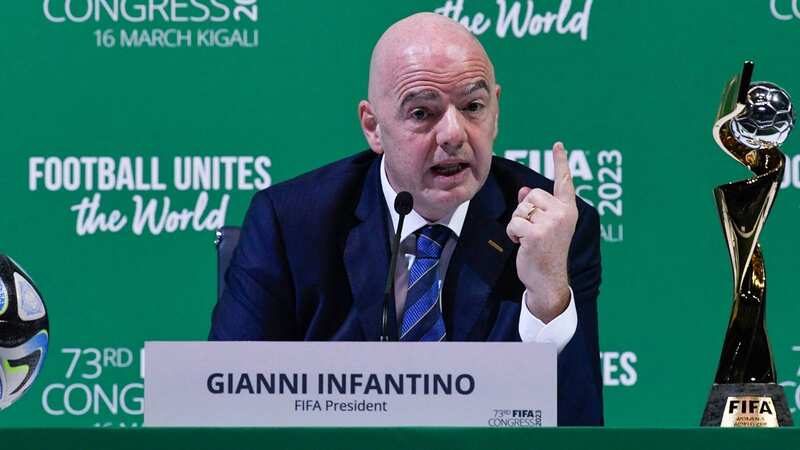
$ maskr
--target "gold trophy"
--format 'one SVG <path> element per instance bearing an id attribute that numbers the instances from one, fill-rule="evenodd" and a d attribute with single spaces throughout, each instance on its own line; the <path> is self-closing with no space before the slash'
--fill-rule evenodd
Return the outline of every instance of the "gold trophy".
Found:
<path id="1" fill-rule="evenodd" d="M 706 426 L 739 427 L 767 427 L 792 426 L 792 420 L 783 388 L 776 383 L 776 373 L 765 325 L 766 301 L 766 279 L 764 261 L 758 239 L 777 194 L 783 177 L 785 156 L 778 147 L 785 141 L 794 125 L 794 114 L 789 95 L 778 86 L 766 82 L 750 83 L 754 64 L 749 61 L 744 63 L 742 73 L 734 77 L 725 88 L 713 132 L 715 141 L 730 156 L 753 172 L 754 177 L 718 186 L 713 190 L 732 265 L 734 285 L 733 307 L 716 375 L 701 423 Z"/>

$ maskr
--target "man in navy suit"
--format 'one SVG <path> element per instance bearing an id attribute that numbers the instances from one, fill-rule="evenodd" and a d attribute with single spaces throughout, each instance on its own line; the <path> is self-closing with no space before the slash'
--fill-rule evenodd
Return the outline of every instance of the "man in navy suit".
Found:
<path id="1" fill-rule="evenodd" d="M 437 15 L 424 13 L 401 20 L 388 29 L 376 44 L 371 61 L 368 99 L 359 104 L 360 124 L 371 149 L 257 193 L 251 203 L 227 277 L 227 288 L 214 310 L 210 340 L 377 340 L 382 332 L 383 287 L 390 260 L 390 239 L 400 220 L 392 206 L 399 191 L 412 193 L 415 208 L 406 218 L 399 251 L 393 304 L 389 309 L 389 334 L 398 340 L 509 341 L 554 342 L 558 349 L 558 424 L 563 425 L 599 425 L 603 423 L 596 303 L 600 281 L 599 220 L 595 209 L 576 197 L 563 144 L 554 145 L 555 182 L 550 181 L 522 165 L 492 156 L 492 146 L 497 133 L 499 89 L 491 62 L 479 42 L 462 25 Z"/>

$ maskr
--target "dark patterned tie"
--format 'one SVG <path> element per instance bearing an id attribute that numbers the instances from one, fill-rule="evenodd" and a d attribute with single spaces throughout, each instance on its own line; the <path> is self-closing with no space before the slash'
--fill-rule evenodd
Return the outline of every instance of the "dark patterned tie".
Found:
<path id="1" fill-rule="evenodd" d="M 421 228 L 417 235 L 415 260 L 409 271 L 408 280 L 409 285 L 406 300 L 406 306 L 400 330 L 401 334 L 400 341 L 440 341 L 445 339 L 445 327 L 440 306 L 441 288 L 442 283 L 439 276 L 439 262 L 442 251 L 451 233 L 450 229 L 442 225 L 430 225 Z"/>

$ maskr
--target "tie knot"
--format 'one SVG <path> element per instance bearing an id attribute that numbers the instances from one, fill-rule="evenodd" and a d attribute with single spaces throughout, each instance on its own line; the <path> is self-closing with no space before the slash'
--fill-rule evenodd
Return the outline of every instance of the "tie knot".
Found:
<path id="1" fill-rule="evenodd" d="M 446 243 L 450 236 L 450 229 L 442 225 L 429 225 L 420 229 L 417 239 L 417 258 L 433 258 L 438 260 Z"/>

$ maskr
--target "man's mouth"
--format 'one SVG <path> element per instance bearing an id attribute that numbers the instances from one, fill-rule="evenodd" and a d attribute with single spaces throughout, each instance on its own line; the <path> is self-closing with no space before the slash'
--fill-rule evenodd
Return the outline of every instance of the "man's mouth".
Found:
<path id="1" fill-rule="evenodd" d="M 464 163 L 447 163 L 443 164 L 439 164 L 432 167 L 431 169 L 435 175 L 449 177 L 457 174 L 468 168 L 470 164 Z"/>

